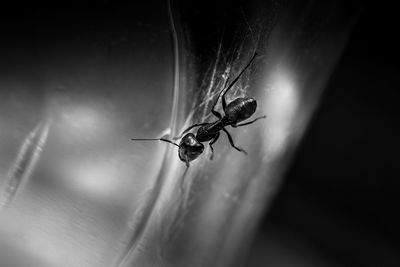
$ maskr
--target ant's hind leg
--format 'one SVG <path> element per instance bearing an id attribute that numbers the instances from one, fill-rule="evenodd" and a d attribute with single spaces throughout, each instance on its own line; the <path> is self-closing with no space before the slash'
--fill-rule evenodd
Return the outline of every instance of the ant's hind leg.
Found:
<path id="1" fill-rule="evenodd" d="M 222 130 L 227 134 L 229 141 L 232 147 L 241 152 L 242 152 L 247 155 L 247 152 L 243 149 L 239 147 L 235 146 L 235 145 L 231 136 L 229 132 L 224 128 Z"/>
<path id="2" fill-rule="evenodd" d="M 222 92 L 222 107 L 225 113 L 226 105 L 226 101 L 225 96 L 227 93 L 234 85 L 240 78 L 248 67 L 249 67 L 255 58 L 257 54 L 258 53 L 254 53 L 254 54 L 250 60 L 247 64 L 241 71 L 239 74 L 232 82 L 227 88 L 222 91 L 221 91 L 220 95 Z"/>
<path id="3" fill-rule="evenodd" d="M 211 111 L 213 115 L 214 115 L 219 119 L 223 118 L 222 117 L 222 116 L 219 112 L 214 109 L 215 107 L 215 105 Z"/>
<path id="4" fill-rule="evenodd" d="M 234 124 L 230 125 L 235 128 L 238 127 L 247 125 L 251 124 L 260 119 L 262 119 L 266 118 L 266 115 L 262 115 L 264 116 L 257 117 L 257 118 L 253 120 L 248 122 L 235 125 Z"/>
<path id="5" fill-rule="evenodd" d="M 223 84 L 223 88 L 218 95 L 216 101 L 215 101 L 211 111 L 218 119 L 222 119 L 222 116 L 215 108 L 221 95 L 224 91 L 229 80 L 229 76 L 225 81 L 224 86 Z M 224 107 L 223 110 L 225 109 Z"/>
<path id="6" fill-rule="evenodd" d="M 218 139 L 220 135 L 219 131 L 209 144 L 211 151 L 210 160 L 213 160 L 214 150 L 212 146 Z"/>

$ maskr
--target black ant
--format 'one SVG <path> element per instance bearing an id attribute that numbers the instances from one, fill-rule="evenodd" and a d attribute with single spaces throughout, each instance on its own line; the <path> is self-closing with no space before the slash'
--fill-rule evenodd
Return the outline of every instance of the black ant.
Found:
<path id="1" fill-rule="evenodd" d="M 256 112 L 257 103 L 255 99 L 247 96 L 237 98 L 227 105 L 225 97 L 226 94 L 239 79 L 244 72 L 251 64 L 257 54 L 255 53 L 249 62 L 228 87 L 225 86 L 228 83 L 229 77 L 226 81 L 213 106 L 211 112 L 219 119 L 214 122 L 209 123 L 207 122 L 195 124 L 192 125 L 183 131 L 181 135 L 172 139 L 178 139 L 183 137 L 179 144 L 179 145 L 170 140 L 164 138 L 150 139 L 130 139 L 136 141 L 140 141 L 157 140 L 167 142 L 176 146 L 179 148 L 179 157 L 181 161 L 185 162 L 187 167 L 189 167 L 189 162 L 195 160 L 204 150 L 204 145 L 201 143 L 210 141 L 209 145 L 212 153 L 211 158 L 212 160 L 214 151 L 212 145 L 219 139 L 221 129 L 226 133 L 232 147 L 241 152 L 247 155 L 246 151 L 236 146 L 235 145 L 229 132 L 224 128 L 227 126 L 238 127 L 251 124 L 258 120 L 266 117 L 265 115 L 257 118 L 251 121 L 239 124 L 238 123 L 251 117 Z M 222 94 L 222 106 L 225 116 L 222 116 L 215 108 Z M 196 127 L 200 127 L 197 131 L 196 135 L 187 132 Z"/>

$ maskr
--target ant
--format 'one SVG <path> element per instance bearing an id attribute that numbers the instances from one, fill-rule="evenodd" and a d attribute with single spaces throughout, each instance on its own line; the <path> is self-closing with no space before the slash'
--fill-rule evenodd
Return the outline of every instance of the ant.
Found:
<path id="1" fill-rule="evenodd" d="M 247 152 L 243 149 L 235 145 L 230 134 L 225 127 L 230 126 L 234 127 L 234 128 L 251 124 L 258 120 L 267 117 L 264 115 L 248 122 L 237 124 L 251 117 L 255 112 L 257 107 L 257 103 L 255 99 L 247 96 L 241 97 L 235 99 L 227 105 L 225 95 L 239 79 L 244 72 L 251 64 L 257 54 L 255 52 L 252 58 L 230 85 L 226 87 L 229 77 L 226 81 L 213 106 L 211 112 L 219 119 L 211 123 L 205 122 L 191 125 L 191 126 L 184 130 L 180 136 L 173 138 L 173 140 L 179 139 L 183 136 L 179 144 L 165 138 L 147 139 L 140 139 L 132 138 L 133 141 L 150 141 L 157 140 L 166 142 L 174 145 L 179 148 L 179 156 L 180 160 L 186 163 L 187 169 L 189 166 L 189 162 L 195 160 L 204 150 L 204 146 L 202 143 L 210 141 L 209 145 L 212 153 L 210 158 L 212 161 L 214 150 L 212 146 L 219 138 L 221 130 L 225 132 L 232 147 L 241 152 L 247 155 Z M 215 108 L 219 99 L 222 95 L 222 108 L 225 114 L 223 117 Z M 196 135 L 192 133 L 186 133 L 196 127 L 200 127 L 197 131 Z"/>

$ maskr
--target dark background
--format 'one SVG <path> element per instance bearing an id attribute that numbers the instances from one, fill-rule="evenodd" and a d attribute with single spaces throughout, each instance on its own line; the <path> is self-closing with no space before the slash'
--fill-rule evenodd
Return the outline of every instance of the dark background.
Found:
<path id="1" fill-rule="evenodd" d="M 365 3 L 344 53 L 331 78 L 319 109 L 316 114 L 281 188 L 269 212 L 265 217 L 248 262 L 248 266 L 400 266 L 399 193 L 399 139 L 400 133 L 398 125 L 399 103 L 399 40 L 398 13 L 395 5 L 383 2 Z"/>

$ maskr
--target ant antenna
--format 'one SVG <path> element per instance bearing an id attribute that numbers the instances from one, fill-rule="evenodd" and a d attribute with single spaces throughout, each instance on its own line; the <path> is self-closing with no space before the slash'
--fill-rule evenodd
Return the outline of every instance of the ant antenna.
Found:
<path id="1" fill-rule="evenodd" d="M 136 141 L 163 141 L 174 145 L 178 147 L 179 149 L 179 145 L 167 139 L 162 138 L 146 139 L 131 138 L 131 140 Z"/>

